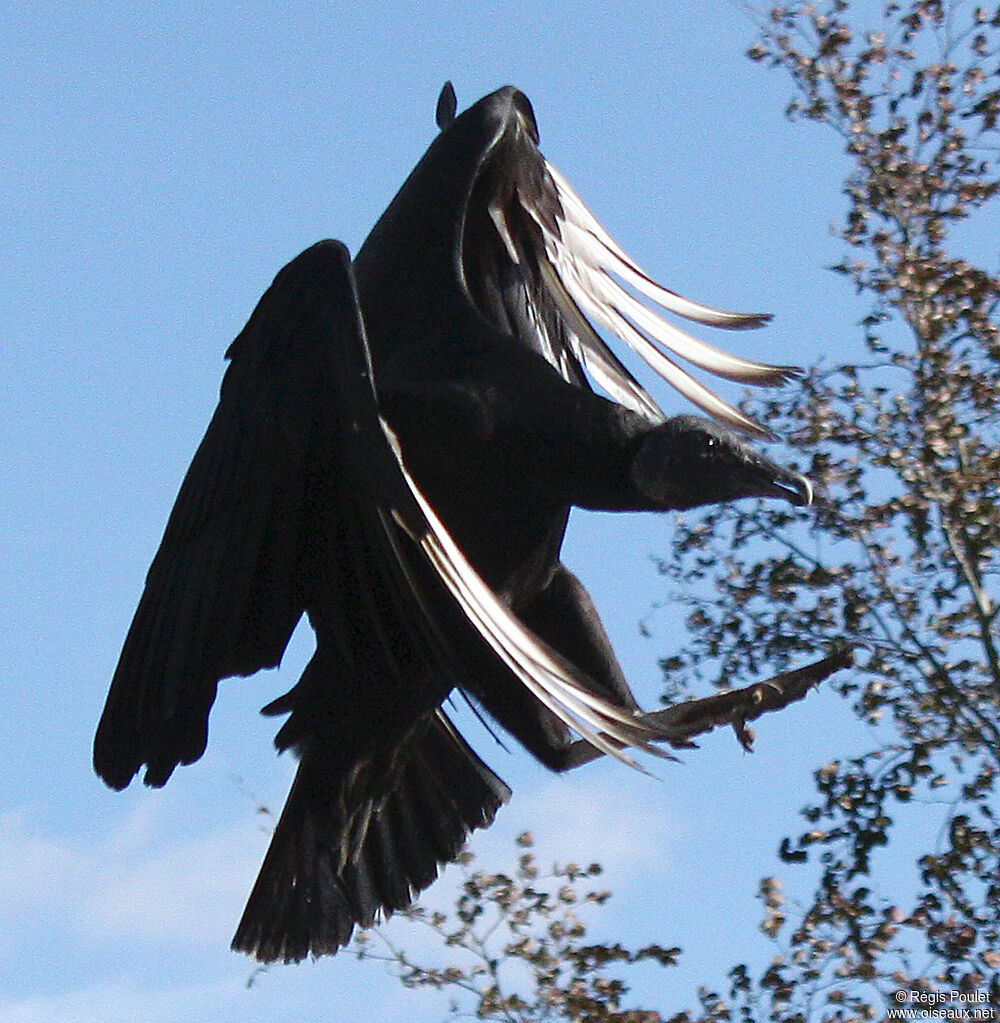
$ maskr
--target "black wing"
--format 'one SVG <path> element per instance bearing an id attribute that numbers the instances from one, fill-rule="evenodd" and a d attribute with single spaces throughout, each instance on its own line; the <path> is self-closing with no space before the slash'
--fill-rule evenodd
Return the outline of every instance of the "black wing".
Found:
<path id="1" fill-rule="evenodd" d="M 227 353 L 231 362 L 222 385 L 219 405 L 183 482 L 122 652 L 95 740 L 95 769 L 112 787 L 123 788 L 145 762 L 147 784 L 162 785 L 177 764 L 196 761 L 205 749 L 208 715 L 219 679 L 277 665 L 309 598 L 309 550 L 317 541 L 316 501 L 322 490 L 320 475 L 329 467 L 343 425 L 334 395 L 331 341 L 356 334 L 355 313 L 342 268 L 343 254 L 333 243 L 322 243 L 282 270 Z"/>

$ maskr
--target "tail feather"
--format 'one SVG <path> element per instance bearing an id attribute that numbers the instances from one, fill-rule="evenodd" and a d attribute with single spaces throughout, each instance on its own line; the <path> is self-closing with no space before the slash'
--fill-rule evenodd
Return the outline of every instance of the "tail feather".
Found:
<path id="1" fill-rule="evenodd" d="M 335 778 L 307 751 L 231 946 L 262 961 L 298 961 L 309 955 L 331 954 L 348 942 L 356 926 L 367 927 L 405 906 L 437 877 L 439 866 L 455 859 L 470 831 L 490 824 L 497 810 L 510 797 L 509 789 L 474 753 L 440 709 L 398 750 Z"/>

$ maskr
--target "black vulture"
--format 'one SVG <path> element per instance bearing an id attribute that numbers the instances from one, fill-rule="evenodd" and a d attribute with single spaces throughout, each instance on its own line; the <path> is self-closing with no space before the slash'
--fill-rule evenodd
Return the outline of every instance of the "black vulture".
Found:
<path id="1" fill-rule="evenodd" d="M 776 384 L 796 371 L 736 358 L 687 335 L 625 289 L 623 283 L 674 314 L 718 327 L 755 328 L 768 318 L 700 306 L 653 283 L 611 239 L 560 174 L 542 157 L 530 101 L 512 86 L 494 92 L 457 117 L 449 85 L 438 105 L 439 133 L 353 260 L 339 242 L 321 241 L 284 266 L 229 349 L 219 405 L 182 484 L 115 672 L 95 741 L 94 768 L 110 786 L 121 790 L 145 764 L 145 783 L 161 787 L 176 767 L 201 757 L 218 680 L 277 665 L 303 611 L 316 633 L 316 652 L 293 689 L 264 708 L 265 715 L 288 715 L 274 742 L 299 756 L 298 772 L 232 945 L 266 962 L 335 952 L 359 926 L 407 905 L 459 851 L 470 830 L 488 825 L 510 792 L 456 731 L 444 707 L 456 691 L 554 771 L 573 765 L 566 753 L 577 736 L 626 761 L 628 746 L 658 753 L 661 736 L 638 710 L 586 590 L 558 558 L 570 508 L 664 511 L 747 497 L 779 497 L 801 506 L 812 499 L 808 481 L 763 457 L 732 431 L 765 437 L 767 432 L 698 383 L 667 354 L 667 349 L 713 374 L 748 383 Z M 626 341 L 665 378 L 718 422 L 686 414 L 668 419 L 600 337 L 594 323 Z"/>

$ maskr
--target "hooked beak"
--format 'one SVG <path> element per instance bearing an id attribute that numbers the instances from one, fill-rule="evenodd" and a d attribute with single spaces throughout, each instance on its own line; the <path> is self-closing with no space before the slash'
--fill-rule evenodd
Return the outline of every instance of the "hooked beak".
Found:
<path id="1" fill-rule="evenodd" d="M 765 484 L 767 492 L 759 495 L 787 499 L 793 506 L 806 507 L 812 504 L 814 497 L 814 491 L 811 483 L 805 476 L 776 464 L 766 459 L 762 459 L 761 469 L 767 469 L 769 478 Z"/>

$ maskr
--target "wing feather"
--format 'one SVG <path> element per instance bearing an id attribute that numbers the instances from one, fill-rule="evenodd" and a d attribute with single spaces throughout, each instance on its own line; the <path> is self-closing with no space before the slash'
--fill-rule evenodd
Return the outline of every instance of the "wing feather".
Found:
<path id="1" fill-rule="evenodd" d="M 208 715 L 219 679 L 277 665 L 307 599 L 303 558 L 314 539 L 314 510 L 309 506 L 317 491 L 316 475 L 329 465 L 330 423 L 323 425 L 323 382 L 330 379 L 328 356 L 312 339 L 330 339 L 340 295 L 330 278 L 333 243 L 321 243 L 283 269 L 226 355 L 230 360 L 216 411 L 183 482 L 122 651 L 95 741 L 95 768 L 113 787 L 124 787 L 144 763 L 149 784 L 163 784 L 176 764 L 195 761 L 204 751 Z"/>
<path id="2" fill-rule="evenodd" d="M 657 404 L 619 360 L 595 328 L 600 328 L 632 348 L 658 375 L 710 416 L 744 433 L 773 439 L 773 435 L 677 365 L 674 356 L 719 378 L 757 386 L 774 386 L 802 374 L 796 367 L 758 362 L 733 354 L 689 334 L 640 299 L 653 303 L 665 312 L 709 326 L 732 330 L 756 329 L 771 319 L 768 314 L 734 312 L 695 302 L 655 282 L 612 238 L 565 178 L 537 149 L 537 133 L 514 104 L 514 112 L 481 163 L 478 185 L 469 192 L 470 213 L 463 237 L 463 255 L 470 292 L 479 300 L 496 289 L 510 295 L 513 280 L 518 281 L 528 313 L 498 325 L 544 356 L 566 379 L 579 384 L 565 366 L 582 364 L 609 396 L 654 423 L 665 418 Z M 509 265 L 493 258 L 493 285 L 482 282 L 483 255 L 493 244 L 479 226 L 484 223 L 470 208 L 485 200 L 488 218 Z"/>

